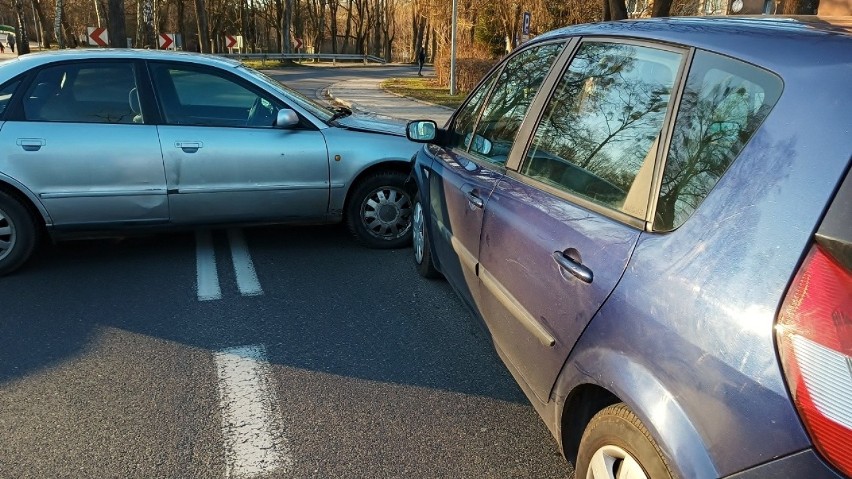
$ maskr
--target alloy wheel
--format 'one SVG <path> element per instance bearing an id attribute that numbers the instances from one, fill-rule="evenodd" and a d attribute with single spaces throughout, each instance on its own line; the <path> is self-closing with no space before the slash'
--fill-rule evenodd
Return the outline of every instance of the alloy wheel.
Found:
<path id="1" fill-rule="evenodd" d="M 630 454 L 620 447 L 613 445 L 605 445 L 597 450 L 593 455 L 586 474 L 586 479 L 648 479 L 647 475 L 637 460 Z"/>
<path id="2" fill-rule="evenodd" d="M 375 237 L 385 239 L 395 239 L 406 235 L 411 227 L 411 201 L 409 195 L 402 189 L 390 186 L 384 186 L 375 189 L 363 200 L 361 207 L 361 220 L 363 225 L 369 233 Z"/>
<path id="3" fill-rule="evenodd" d="M 12 223 L 7 214 L 0 208 L 0 260 L 4 259 L 7 256 L 13 251 L 15 246 L 17 237 L 14 223 Z"/>
<path id="4" fill-rule="evenodd" d="M 413 246 L 416 264 L 422 264 L 424 256 L 425 243 L 424 230 L 424 218 L 422 206 L 420 202 L 416 201 L 414 205 L 414 211 L 412 219 L 413 237 Z"/>

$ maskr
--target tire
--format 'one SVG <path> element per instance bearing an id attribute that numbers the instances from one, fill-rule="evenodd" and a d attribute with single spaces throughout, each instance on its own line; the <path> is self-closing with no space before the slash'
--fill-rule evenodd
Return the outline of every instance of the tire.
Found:
<path id="1" fill-rule="evenodd" d="M 425 223 L 425 217 L 419 193 L 415 195 L 412 218 L 412 239 L 415 264 L 418 272 L 423 278 L 434 279 L 442 276 L 435 266 L 431 256 L 430 241 Z"/>
<path id="2" fill-rule="evenodd" d="M 382 171 L 369 176 L 354 186 L 347 205 L 345 215 L 348 228 L 355 238 L 364 245 L 370 248 L 382 249 L 399 248 L 406 246 L 411 243 L 411 222 L 412 200 L 404 185 L 408 175 L 395 171 Z"/>
<path id="3" fill-rule="evenodd" d="M 613 479 L 623 477 L 654 479 L 672 479 L 676 477 L 659 447 L 636 415 L 624 403 L 618 403 L 602 410 L 594 416 L 586 428 L 582 437 L 578 453 L 575 475 L 576 479 Z"/>
<path id="4" fill-rule="evenodd" d="M 31 256 L 38 239 L 38 231 L 32 217 L 24 206 L 17 200 L 4 192 L 0 192 L 0 276 L 6 275 L 17 269 Z"/>

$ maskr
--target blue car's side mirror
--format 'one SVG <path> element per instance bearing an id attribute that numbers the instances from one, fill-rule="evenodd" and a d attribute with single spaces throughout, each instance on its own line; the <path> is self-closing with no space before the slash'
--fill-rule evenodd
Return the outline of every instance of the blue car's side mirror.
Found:
<path id="1" fill-rule="evenodd" d="M 438 130 L 436 122 L 429 120 L 416 120 L 410 122 L 407 124 L 406 133 L 407 138 L 412 141 L 424 143 L 430 142 L 435 140 L 437 136 L 437 130 Z"/>

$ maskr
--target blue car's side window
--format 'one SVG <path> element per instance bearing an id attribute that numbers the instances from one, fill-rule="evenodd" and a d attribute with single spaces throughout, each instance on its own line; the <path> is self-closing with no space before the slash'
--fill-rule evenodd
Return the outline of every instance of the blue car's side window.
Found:
<path id="1" fill-rule="evenodd" d="M 778 77 L 764 70 L 727 57 L 703 51 L 697 51 L 685 87 L 668 154 L 654 220 L 654 230 L 669 231 L 681 226 L 709 193 L 769 113 L 782 91 L 782 82 Z"/>
<path id="2" fill-rule="evenodd" d="M 547 104 L 521 169 L 521 173 L 546 185 L 637 218 L 645 218 L 658 145 L 676 76 L 683 58 L 683 53 L 637 45 L 602 42 L 587 42 L 582 44 Z"/>
<path id="3" fill-rule="evenodd" d="M 565 46 L 562 42 L 533 47 L 521 52 L 507 61 L 503 70 L 497 79 L 496 86 L 486 102 L 474 133 L 465 136 L 464 141 L 470 152 L 477 157 L 496 165 L 504 165 L 528 109 L 557 56 Z"/>

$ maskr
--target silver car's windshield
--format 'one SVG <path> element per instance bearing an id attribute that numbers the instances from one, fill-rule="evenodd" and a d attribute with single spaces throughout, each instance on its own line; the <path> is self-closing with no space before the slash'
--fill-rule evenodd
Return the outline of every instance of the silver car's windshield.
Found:
<path id="1" fill-rule="evenodd" d="M 285 86 L 262 72 L 242 65 L 238 67 L 247 74 L 261 81 L 265 84 L 279 92 L 283 93 L 286 97 L 324 122 L 328 122 L 334 114 L 334 112 L 296 91 Z"/>

